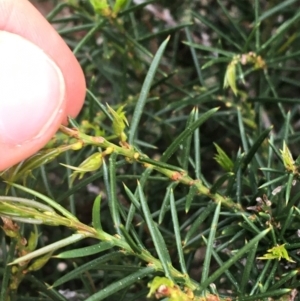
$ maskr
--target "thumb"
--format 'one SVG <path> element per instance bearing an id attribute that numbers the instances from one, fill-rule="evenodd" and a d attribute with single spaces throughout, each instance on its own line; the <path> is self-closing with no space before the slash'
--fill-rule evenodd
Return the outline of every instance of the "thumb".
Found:
<path id="1" fill-rule="evenodd" d="M 60 70 L 54 62 L 38 47 L 29 41 L 18 35 L 0 30 L 0 139 L 0 171 L 18 162 L 39 150 L 54 134 L 64 118 L 63 113 L 65 110 L 65 84 L 63 76 Z"/>

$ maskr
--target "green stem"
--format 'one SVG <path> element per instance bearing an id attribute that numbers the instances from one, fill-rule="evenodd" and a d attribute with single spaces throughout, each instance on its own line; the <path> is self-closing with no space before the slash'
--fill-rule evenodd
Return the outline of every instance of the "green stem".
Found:
<path id="1" fill-rule="evenodd" d="M 131 160 L 139 163 L 146 167 L 151 167 L 162 174 L 163 174 L 173 181 L 177 181 L 185 185 L 191 186 L 194 185 L 197 187 L 198 193 L 206 196 L 216 202 L 221 202 L 222 205 L 227 207 L 234 211 L 244 211 L 240 204 L 235 203 L 229 198 L 223 196 L 217 193 L 211 193 L 209 189 L 205 186 L 204 186 L 200 180 L 195 180 L 189 176 L 183 171 L 178 171 L 173 167 L 172 169 L 165 167 L 161 166 L 160 161 L 156 166 L 154 160 L 146 160 L 152 162 L 152 164 L 146 163 L 145 164 L 146 155 L 138 152 L 132 146 L 125 144 L 121 147 L 115 144 L 108 141 L 102 137 L 96 137 L 90 136 L 80 132 L 76 129 L 71 129 L 61 125 L 60 130 L 67 135 L 73 138 L 75 138 L 83 142 L 83 144 L 90 145 L 98 146 L 109 151 L 106 153 L 114 152 Z"/>
<path id="2" fill-rule="evenodd" d="M 205 195 L 216 202 L 220 202 L 225 206 L 235 211 L 243 211 L 243 209 L 240 205 L 235 203 L 230 199 L 223 196 L 217 193 L 211 193 L 209 189 L 203 185 L 201 181 L 193 179 L 182 169 L 165 164 L 160 164 L 160 162 L 156 165 L 154 160 L 149 159 L 146 155 L 138 152 L 131 146 L 125 143 L 121 147 L 112 143 L 101 137 L 95 137 L 87 135 L 75 129 L 71 129 L 61 125 L 60 130 L 68 136 L 79 140 L 86 145 L 92 145 L 100 147 L 105 150 L 104 154 L 109 154 L 113 152 L 117 154 L 139 163 L 146 167 L 151 167 L 162 174 L 166 176 L 173 181 L 177 181 L 185 185 L 191 186 L 194 185 L 197 189 L 199 194 Z M 147 250 L 143 250 L 139 254 L 134 251 L 127 242 L 119 237 L 112 236 L 102 231 L 95 232 L 95 238 L 105 241 L 113 241 L 114 245 L 119 247 L 129 255 L 133 255 L 153 266 L 158 271 L 164 272 L 164 270 L 160 260 L 152 256 Z M 171 274 L 175 278 L 184 280 L 185 286 L 193 290 L 197 289 L 198 283 L 194 282 L 188 275 L 184 274 L 172 267 L 170 267 Z"/>

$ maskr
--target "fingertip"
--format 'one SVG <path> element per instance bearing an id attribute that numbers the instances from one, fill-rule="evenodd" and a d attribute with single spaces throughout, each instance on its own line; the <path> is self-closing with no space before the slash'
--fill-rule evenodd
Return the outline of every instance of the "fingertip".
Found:
<path id="1" fill-rule="evenodd" d="M 0 170 L 3 170 L 23 160 L 36 152 L 40 149 L 50 140 L 57 130 L 62 122 L 66 121 L 68 116 L 76 117 L 82 107 L 85 97 L 86 85 L 83 72 L 78 62 L 72 52 L 67 45 L 54 29 L 34 7 L 29 1 L 25 0 L 12 1 L 10 0 L 0 0 L 0 30 L 17 35 L 32 43 L 42 50 L 57 68 L 61 75 L 61 80 L 64 84 L 64 95 L 63 100 L 60 104 L 58 94 L 59 86 L 57 82 L 48 79 L 42 83 L 42 73 L 36 72 L 35 81 L 41 81 L 38 85 L 41 89 L 35 89 L 32 81 L 26 85 L 26 80 L 33 78 L 27 71 L 33 66 L 28 65 L 23 71 L 17 70 L 16 74 L 10 73 L 10 80 L 17 79 L 14 86 L 17 91 L 14 98 L 10 98 L 11 94 L 8 89 L 0 91 L 0 112 L 0 117 L 1 121 L 0 128 Z M 25 114 L 24 106 L 26 102 L 23 102 L 23 107 L 17 108 L 9 107 L 9 104 L 13 105 L 12 99 L 17 100 L 21 94 L 27 99 L 27 113 Z M 4 72 L 0 83 L 8 88 Z M 35 95 L 30 103 L 30 90 Z M 23 52 L 23 47 L 14 49 Z M 21 91 L 27 86 L 26 94 Z M 48 93 L 52 99 L 44 97 Z M 25 78 L 18 77 L 22 72 Z M 44 101 L 36 102 L 37 98 Z M 44 110 L 48 105 L 48 112 Z M 2 64 L 3 60 L 1 64 L 2 71 L 4 71 Z M 43 123 L 48 123 L 48 128 Z M 42 96 L 42 91 L 46 92 Z M 17 92 L 21 92 L 18 96 Z M 45 114 L 41 114 L 42 110 Z"/>
<path id="2" fill-rule="evenodd" d="M 16 1 L 6 0 L 0 0 L 0 30 L 4 30 L 21 36 L 36 45 L 46 53 L 56 64 L 62 72 L 66 86 L 66 93 L 65 98 L 66 102 L 65 119 L 69 116 L 76 117 L 81 109 L 85 98 L 86 88 L 86 84 L 84 75 L 79 63 L 74 55 L 63 39 L 59 35 L 56 31 L 37 10 L 28 0 L 20 0 Z"/>
<path id="3" fill-rule="evenodd" d="M 60 70 L 56 65 L 42 50 L 32 43 L 16 34 L 0 31 L 0 131 L 0 171 L 24 159 L 33 154 L 45 145 L 55 133 L 63 120 L 66 109 L 65 92 L 65 84 L 63 76 Z"/>

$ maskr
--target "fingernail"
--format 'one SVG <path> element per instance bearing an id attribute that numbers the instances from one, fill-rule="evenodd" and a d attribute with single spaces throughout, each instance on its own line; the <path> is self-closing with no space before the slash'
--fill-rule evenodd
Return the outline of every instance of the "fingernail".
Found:
<path id="1" fill-rule="evenodd" d="M 39 48 L 29 41 L 15 34 L 9 33 L 4 31 L 0 31 L 0 142 L 11 145 L 21 145 L 28 141 L 37 138 L 50 128 L 52 123 L 59 115 L 63 113 L 65 92 L 65 86 L 63 76 L 60 70 L 54 62 Z"/>

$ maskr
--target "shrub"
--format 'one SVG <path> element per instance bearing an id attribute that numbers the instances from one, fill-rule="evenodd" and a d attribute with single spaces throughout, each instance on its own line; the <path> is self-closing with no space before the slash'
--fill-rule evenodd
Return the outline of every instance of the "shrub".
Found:
<path id="1" fill-rule="evenodd" d="M 78 119 L 70 121 L 69 127 L 62 126 L 51 142 L 39 153 L 2 173 L 0 213 L 2 220 L 2 277 L 1 300 L 144 300 L 148 297 L 173 301 L 204 300 L 295 300 L 299 284 L 298 274 L 299 254 L 299 161 L 297 157 L 299 84 L 299 28 L 300 11 L 296 0 L 270 1 L 209 0 L 145 2 L 133 1 L 52 1 L 55 5 L 48 17 L 75 53 L 85 73 L 88 86 L 85 105 Z"/>

